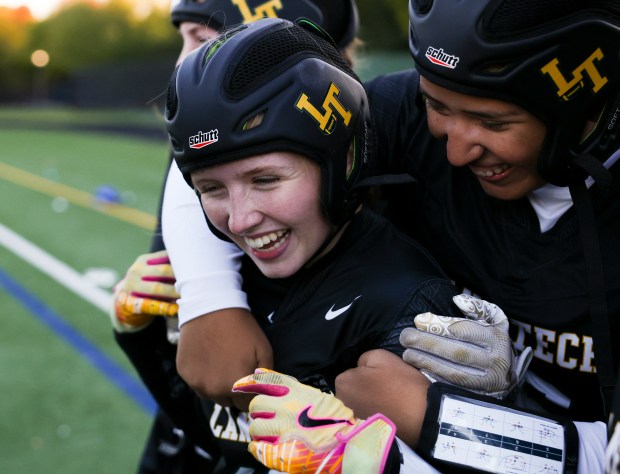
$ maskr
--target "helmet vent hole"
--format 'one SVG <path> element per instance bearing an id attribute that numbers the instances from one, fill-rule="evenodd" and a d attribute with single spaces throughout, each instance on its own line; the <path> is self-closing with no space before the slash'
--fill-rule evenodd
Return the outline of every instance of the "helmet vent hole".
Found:
<path id="1" fill-rule="evenodd" d="M 262 124 L 263 121 L 265 116 L 265 112 L 261 112 L 252 117 L 244 123 L 243 128 L 244 131 L 248 131 L 254 129 L 258 127 Z"/>
<path id="2" fill-rule="evenodd" d="M 488 20 L 489 38 L 503 38 L 526 33 L 551 23 L 560 22 L 583 12 L 599 8 L 603 11 L 613 10 L 620 14 L 620 3 L 616 0 L 504 0 L 498 4 Z"/>

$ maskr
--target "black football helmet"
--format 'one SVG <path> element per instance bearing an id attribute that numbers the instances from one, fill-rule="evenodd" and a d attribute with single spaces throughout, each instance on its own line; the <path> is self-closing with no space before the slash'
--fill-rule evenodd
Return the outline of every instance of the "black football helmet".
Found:
<path id="1" fill-rule="evenodd" d="M 505 100 L 519 105 L 543 121 L 547 127 L 547 134 L 538 164 L 539 173 L 547 182 L 564 187 L 576 176 L 584 176 L 572 164 L 576 157 L 587 154 L 602 162 L 619 146 L 620 92 L 620 2 L 613 0 L 409 0 L 410 28 L 410 50 L 420 74 L 436 84 L 462 93 Z M 595 121 L 594 129 L 584 138 L 587 121 Z"/>
<path id="2" fill-rule="evenodd" d="M 319 163 L 322 180 L 321 199 L 326 216 L 336 227 L 349 219 L 361 200 L 355 185 L 366 173 L 372 149 L 370 118 L 367 97 L 359 79 L 346 63 L 335 46 L 319 27 L 304 19 L 296 23 L 281 19 L 262 19 L 230 30 L 191 53 L 175 71 L 169 89 L 165 118 L 173 150 L 173 155 L 188 184 L 192 170 L 274 151 L 291 151 L 305 156 Z M 352 143 L 355 151 L 352 170 L 347 174 L 347 156 Z M 260 117 L 260 124 L 256 125 L 256 117 Z"/>
<path id="3" fill-rule="evenodd" d="M 293 21 L 299 18 L 307 18 L 322 27 L 333 39 L 340 48 L 346 47 L 357 34 L 359 27 L 359 18 L 355 0 L 174 0 L 171 10 L 171 20 L 177 28 L 182 21 L 189 21 L 206 24 L 216 30 L 222 29 L 249 22 L 266 17 L 274 17 L 287 19 Z"/>

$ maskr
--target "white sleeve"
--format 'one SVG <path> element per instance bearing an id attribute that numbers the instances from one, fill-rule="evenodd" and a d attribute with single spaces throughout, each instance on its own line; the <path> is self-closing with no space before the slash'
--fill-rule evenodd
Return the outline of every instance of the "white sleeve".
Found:
<path id="1" fill-rule="evenodd" d="M 246 294 L 241 290 L 242 280 L 239 272 L 242 252 L 235 244 L 218 239 L 209 228 L 198 198 L 185 181 L 175 162 L 173 161 L 166 181 L 162 207 L 162 229 L 163 239 L 177 280 L 176 287 L 181 297 L 178 301 L 179 307 L 179 324 L 182 325 L 195 318 L 214 311 L 230 308 L 240 308 L 249 309 Z"/>
<path id="2" fill-rule="evenodd" d="M 617 421 L 613 430 L 613 434 L 609 440 L 606 450 L 605 459 L 605 468 L 607 473 L 616 473 L 620 472 L 620 421 Z"/>
<path id="3" fill-rule="evenodd" d="M 579 442 L 579 452 L 577 474 L 604 474 L 604 465 L 605 453 L 607 442 L 607 432 L 605 424 L 600 422 L 574 422 L 578 432 Z"/>

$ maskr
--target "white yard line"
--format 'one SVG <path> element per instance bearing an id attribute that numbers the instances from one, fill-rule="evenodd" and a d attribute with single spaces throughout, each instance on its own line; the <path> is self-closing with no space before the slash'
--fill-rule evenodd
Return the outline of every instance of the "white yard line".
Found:
<path id="1" fill-rule="evenodd" d="M 101 288 L 78 272 L 5 226 L 0 223 L 0 244 L 34 267 L 55 280 L 94 306 L 107 314 L 112 304 L 112 294 Z"/>

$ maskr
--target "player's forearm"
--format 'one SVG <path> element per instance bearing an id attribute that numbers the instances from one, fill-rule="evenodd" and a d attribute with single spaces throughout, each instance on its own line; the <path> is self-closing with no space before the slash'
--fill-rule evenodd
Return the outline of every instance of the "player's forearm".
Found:
<path id="1" fill-rule="evenodd" d="M 361 418 L 367 418 L 376 413 L 381 413 L 393 421 L 397 428 L 397 436 L 409 445 L 415 448 L 419 439 L 426 406 L 426 395 L 430 382 L 416 369 L 407 364 L 397 355 L 382 349 L 367 352 L 360 357 L 357 367 L 344 372 L 336 378 L 336 395 Z"/>
<path id="2" fill-rule="evenodd" d="M 253 372 L 257 367 L 273 367 L 272 349 L 262 330 L 252 315 L 246 310 L 232 308 L 212 313 L 193 320 L 182 326 L 177 355 L 177 368 L 181 376 L 200 397 L 210 399 L 225 406 L 233 405 L 245 411 L 249 402 L 249 396 L 231 393 L 233 383 L 238 379 Z"/>

